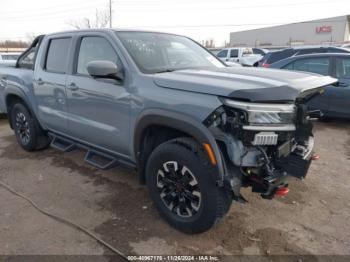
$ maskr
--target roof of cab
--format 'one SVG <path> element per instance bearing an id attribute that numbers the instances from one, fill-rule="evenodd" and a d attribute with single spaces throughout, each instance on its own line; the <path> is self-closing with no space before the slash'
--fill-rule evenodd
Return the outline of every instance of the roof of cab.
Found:
<path id="1" fill-rule="evenodd" d="M 133 29 L 125 28 L 104 28 L 102 29 L 83 29 L 73 30 L 63 31 L 46 34 L 46 36 L 52 36 L 56 35 L 67 34 L 83 32 L 89 33 L 90 32 L 112 32 L 134 32 L 153 33 L 165 34 L 174 35 L 179 35 L 177 34 L 170 33 L 166 32 L 163 32 L 148 30 Z"/>

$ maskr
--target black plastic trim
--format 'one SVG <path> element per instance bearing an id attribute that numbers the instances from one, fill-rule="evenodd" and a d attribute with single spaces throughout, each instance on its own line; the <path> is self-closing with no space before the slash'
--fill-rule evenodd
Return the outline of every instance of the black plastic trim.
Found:
<path id="1" fill-rule="evenodd" d="M 153 125 L 158 125 L 167 127 L 175 129 L 181 131 L 190 135 L 196 139 L 200 144 L 207 143 L 211 145 L 217 161 L 218 180 L 221 182 L 223 181 L 225 174 L 220 150 L 213 135 L 211 133 L 202 123 L 190 116 L 165 110 L 157 109 L 151 109 L 145 111 L 141 114 L 136 122 L 134 136 L 134 143 L 133 147 L 136 161 L 137 160 L 138 165 L 140 164 L 139 158 L 142 140 L 145 130 L 149 127 Z"/>
<path id="2" fill-rule="evenodd" d="M 7 88 L 4 95 L 5 99 L 6 110 L 8 115 L 8 119 L 11 129 L 12 127 L 11 119 L 8 102 L 9 96 L 15 96 L 17 97 L 25 103 L 25 105 L 29 111 L 32 116 L 36 117 L 33 109 L 27 97 L 23 91 L 18 87 L 14 87 L 10 86 L 12 87 L 7 87 Z"/>

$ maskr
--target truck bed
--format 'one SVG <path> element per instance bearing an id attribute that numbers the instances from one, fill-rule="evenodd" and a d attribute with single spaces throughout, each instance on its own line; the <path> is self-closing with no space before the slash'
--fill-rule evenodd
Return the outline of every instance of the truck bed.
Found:
<path id="1" fill-rule="evenodd" d="M 11 88 L 11 86 L 19 86 L 23 87 L 22 90 L 31 90 L 33 85 L 33 74 L 34 74 L 33 70 L 26 69 L 16 68 L 12 66 L 0 67 L 0 113 L 6 113 L 6 108 L 4 99 L 5 95 L 5 89 L 7 88 Z"/>

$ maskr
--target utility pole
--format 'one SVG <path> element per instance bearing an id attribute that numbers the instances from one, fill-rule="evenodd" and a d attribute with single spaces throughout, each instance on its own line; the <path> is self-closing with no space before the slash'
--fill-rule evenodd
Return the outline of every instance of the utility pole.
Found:
<path id="1" fill-rule="evenodd" d="M 109 0 L 109 18 L 110 22 L 109 20 L 110 28 L 112 28 L 112 0 Z"/>

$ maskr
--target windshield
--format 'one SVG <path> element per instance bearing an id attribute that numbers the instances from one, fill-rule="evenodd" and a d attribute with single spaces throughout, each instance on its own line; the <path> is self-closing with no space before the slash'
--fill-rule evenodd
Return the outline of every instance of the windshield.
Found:
<path id="1" fill-rule="evenodd" d="M 160 33 L 138 32 L 117 32 L 117 35 L 120 39 L 130 55 L 139 68 L 144 73 L 158 73 L 191 68 L 219 68 L 226 66 L 208 51 L 193 41 L 185 37 Z"/>

